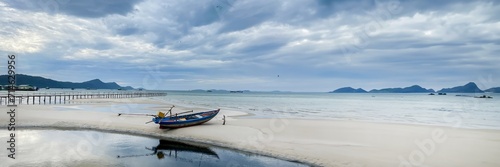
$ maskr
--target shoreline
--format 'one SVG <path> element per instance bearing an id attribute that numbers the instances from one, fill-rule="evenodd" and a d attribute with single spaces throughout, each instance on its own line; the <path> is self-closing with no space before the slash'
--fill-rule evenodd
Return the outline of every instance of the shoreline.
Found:
<path id="1" fill-rule="evenodd" d="M 282 159 L 288 161 L 301 163 L 314 166 L 396 166 L 400 164 L 399 158 L 409 159 L 414 151 L 420 149 L 414 141 L 427 141 L 437 129 L 442 131 L 447 138 L 446 142 L 435 144 L 434 155 L 426 157 L 425 164 L 435 166 L 458 166 L 477 165 L 488 166 L 488 164 L 477 164 L 484 161 L 491 163 L 490 166 L 495 166 L 500 164 L 492 155 L 499 155 L 496 150 L 500 150 L 500 131 L 485 129 L 466 129 L 440 126 L 366 122 L 354 120 L 325 120 L 282 118 L 274 118 L 262 119 L 246 118 L 239 113 L 221 112 L 216 118 L 202 125 L 185 128 L 169 130 L 160 130 L 156 124 L 144 124 L 150 117 L 117 116 L 117 113 L 73 110 L 61 111 L 52 108 L 60 105 L 31 106 L 19 105 L 17 128 L 38 129 L 89 130 L 169 139 L 179 141 L 200 143 Z M 121 99 L 107 100 L 107 105 L 111 105 L 110 101 L 122 104 L 135 103 L 133 104 L 157 103 L 158 107 L 171 105 L 152 99 Z M 471 151 L 482 156 L 469 161 L 465 160 L 463 154 Z M 448 159 L 448 155 L 462 160 L 457 162 L 443 162 L 443 158 Z M 227 117 L 226 125 L 222 126 L 222 120 L 218 120 L 224 113 Z M 6 114 L 0 114 L 0 122 L 6 122 Z M 471 145 L 467 152 L 458 148 Z M 96 104 L 85 104 L 95 106 L 104 105 L 104 103 Z M 5 124 L 0 124 L 0 128 L 6 128 Z M 177 111 L 185 109 L 180 105 Z"/>

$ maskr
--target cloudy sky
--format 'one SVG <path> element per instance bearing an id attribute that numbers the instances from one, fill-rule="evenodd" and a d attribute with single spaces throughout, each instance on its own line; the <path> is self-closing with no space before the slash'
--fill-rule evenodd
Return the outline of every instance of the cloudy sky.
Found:
<path id="1" fill-rule="evenodd" d="M 106 82 L 114 81 L 124 86 L 143 87 L 149 89 L 202 89 L 318 91 L 328 91 L 345 86 L 359 87 L 367 89 L 390 87 L 402 87 L 418 84 L 424 87 L 436 89 L 460 85 L 474 80 L 482 89 L 500 85 L 500 1 L 464 1 L 362 0 L 358 1 L 344 0 L 304 0 L 282 1 L 255 0 L 40 0 L 1 0 L 0 5 L 0 51 L 1 55 L 17 54 L 17 73 L 36 75 L 63 81 L 80 82 L 98 78 Z M 1 63 L 0 68 L 6 69 L 5 65 Z"/>

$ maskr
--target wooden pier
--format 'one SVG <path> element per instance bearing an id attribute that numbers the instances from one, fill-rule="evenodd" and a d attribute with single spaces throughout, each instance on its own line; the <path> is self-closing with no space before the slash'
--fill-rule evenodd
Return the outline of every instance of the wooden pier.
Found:
<path id="1" fill-rule="evenodd" d="M 47 104 L 66 104 L 69 100 L 80 99 L 112 99 L 127 98 L 148 97 L 165 96 L 168 94 L 164 92 L 106 92 L 102 93 L 56 93 L 36 94 L 14 95 L 16 105 L 23 104 L 27 105 L 40 104 L 42 105 Z M 0 105 L 7 105 L 9 98 L 7 95 L 0 95 Z"/>

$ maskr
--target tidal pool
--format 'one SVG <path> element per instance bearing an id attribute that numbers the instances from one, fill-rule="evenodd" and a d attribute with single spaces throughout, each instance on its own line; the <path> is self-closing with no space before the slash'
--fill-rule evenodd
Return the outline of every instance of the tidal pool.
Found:
<path id="1" fill-rule="evenodd" d="M 202 167 L 219 166 L 235 167 L 244 166 L 288 166 L 297 167 L 306 165 L 265 156 L 200 144 L 172 141 L 154 138 L 120 134 L 108 133 L 93 131 L 57 130 L 17 130 L 15 136 L 15 160 L 8 157 L 10 151 L 4 148 L 10 147 L 8 143 L 4 142 L 10 140 L 10 132 L 5 130 L 0 130 L 0 139 L 5 147 L 0 150 L 0 166 L 26 166 L 30 167 L 47 166 L 135 166 L 180 166 L 184 167 L 195 166 L 204 166 Z"/>

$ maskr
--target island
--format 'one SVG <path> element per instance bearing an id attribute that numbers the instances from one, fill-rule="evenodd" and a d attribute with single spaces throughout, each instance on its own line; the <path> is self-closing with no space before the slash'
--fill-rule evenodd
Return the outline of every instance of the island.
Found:
<path id="1" fill-rule="evenodd" d="M 443 93 L 483 93 L 485 92 L 478 88 L 478 87 L 474 82 L 470 82 L 462 86 L 458 86 L 450 88 L 444 88 L 438 91 L 438 92 Z"/>
<path id="2" fill-rule="evenodd" d="M 429 93 L 436 92 L 432 89 L 427 89 L 420 87 L 422 86 L 417 85 L 413 85 L 413 86 L 402 88 L 386 88 L 378 90 L 376 89 L 370 90 L 369 93 Z"/>
<path id="3" fill-rule="evenodd" d="M 38 76 L 34 76 L 22 74 L 16 74 L 16 82 L 19 87 L 33 87 L 33 89 L 40 88 L 47 88 L 45 89 L 51 88 L 74 89 L 107 89 L 128 90 L 132 90 L 135 88 L 128 86 L 123 87 L 114 82 L 105 83 L 99 79 L 95 79 L 84 82 L 79 83 L 58 81 Z M 8 75 L 0 75 L 0 85 L 4 85 L 6 87 L 8 79 Z"/>
<path id="4" fill-rule="evenodd" d="M 470 82 L 462 86 L 458 86 L 450 88 L 443 88 L 437 92 L 433 89 L 427 89 L 417 85 L 401 88 L 391 88 L 373 89 L 369 91 L 368 92 L 369 93 L 429 93 L 429 95 L 434 95 L 435 91 L 438 95 L 446 95 L 446 93 L 482 93 L 486 92 L 491 93 L 500 93 L 500 87 L 494 87 L 484 90 L 484 91 L 479 88 L 478 87 L 474 82 Z M 356 88 L 348 87 L 343 87 L 327 93 L 367 93 L 364 89 L 360 88 L 354 89 Z"/>
<path id="5" fill-rule="evenodd" d="M 495 87 L 487 89 L 483 92 L 499 93 L 500 93 L 500 87 Z"/>
<path id="6" fill-rule="evenodd" d="M 367 91 L 365 91 L 365 90 L 361 88 L 355 89 L 351 87 L 344 87 L 337 89 L 333 91 L 328 92 L 331 93 L 367 93 Z"/>

